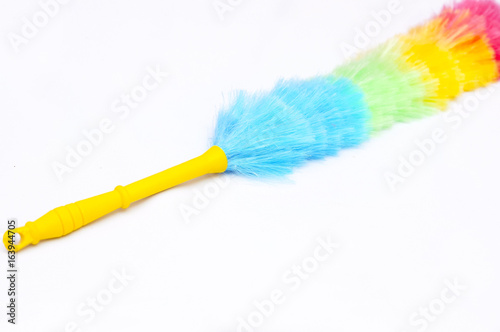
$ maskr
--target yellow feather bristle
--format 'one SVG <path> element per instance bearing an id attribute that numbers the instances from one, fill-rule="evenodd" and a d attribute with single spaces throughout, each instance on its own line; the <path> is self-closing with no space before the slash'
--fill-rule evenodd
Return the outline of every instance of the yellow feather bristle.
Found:
<path id="1" fill-rule="evenodd" d="M 427 81 L 438 80 L 435 93 L 430 96 L 429 102 L 433 103 L 441 109 L 445 109 L 449 101 L 459 95 L 463 90 L 460 83 L 463 79 L 463 75 L 459 69 L 455 59 L 450 50 L 444 47 L 436 41 L 436 36 L 440 28 L 438 21 L 432 21 L 428 24 L 413 29 L 407 34 L 399 37 L 403 48 L 403 56 L 405 61 L 411 65 L 418 67 L 424 65 L 428 70 L 428 76 L 423 78 Z"/>

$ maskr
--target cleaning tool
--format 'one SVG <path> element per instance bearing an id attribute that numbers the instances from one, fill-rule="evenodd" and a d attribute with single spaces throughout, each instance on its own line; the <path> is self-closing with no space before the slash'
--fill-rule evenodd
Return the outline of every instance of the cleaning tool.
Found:
<path id="1" fill-rule="evenodd" d="M 107 193 L 54 209 L 35 221 L 5 233 L 3 239 L 7 249 L 15 234 L 19 234 L 20 241 L 9 248 L 16 251 L 45 239 L 61 237 L 119 208 L 127 208 L 132 203 L 208 173 L 230 173 L 243 176 L 263 178 L 281 177 L 291 173 L 296 168 L 310 161 L 337 155 L 343 149 L 356 147 L 380 132 L 398 123 L 433 115 L 446 108 L 449 102 L 464 92 L 487 86 L 500 78 L 500 6 L 492 0 L 466 0 L 446 8 L 424 25 L 413 28 L 406 34 L 397 36 L 376 48 L 358 56 L 328 75 L 304 80 L 281 80 L 271 90 L 257 93 L 237 92 L 229 104 L 219 112 L 211 148 L 204 154 L 187 162 L 126 186 L 119 186 Z"/>

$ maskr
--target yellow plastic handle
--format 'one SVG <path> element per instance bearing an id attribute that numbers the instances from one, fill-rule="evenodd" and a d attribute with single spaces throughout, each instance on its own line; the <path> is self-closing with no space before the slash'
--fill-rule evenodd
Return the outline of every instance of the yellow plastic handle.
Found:
<path id="1" fill-rule="evenodd" d="M 19 234 L 21 238 L 20 242 L 14 245 L 14 251 L 18 251 L 31 244 L 36 244 L 41 240 L 60 237 L 72 232 L 93 221 L 119 208 L 125 209 L 132 203 L 170 188 L 200 176 L 211 173 L 223 173 L 227 168 L 227 158 L 221 147 L 213 146 L 207 152 L 196 158 L 126 186 L 118 186 L 112 191 L 54 209 L 33 222 L 28 222 L 22 227 L 10 231 Z M 5 247 L 9 248 L 9 231 L 2 236 Z"/>

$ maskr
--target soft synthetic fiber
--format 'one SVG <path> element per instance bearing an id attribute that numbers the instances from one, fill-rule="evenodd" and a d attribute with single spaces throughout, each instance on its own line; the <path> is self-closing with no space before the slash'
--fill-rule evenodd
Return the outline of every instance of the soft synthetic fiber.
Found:
<path id="1" fill-rule="evenodd" d="M 293 168 L 300 166 L 308 160 L 313 160 L 336 155 L 340 149 L 359 145 L 368 138 L 368 120 L 369 114 L 360 90 L 347 80 L 341 79 L 332 82 L 325 78 L 318 78 L 305 81 L 282 81 L 272 91 L 256 94 L 238 93 L 233 103 L 219 114 L 213 144 L 222 148 L 228 159 L 228 172 L 249 176 L 272 177 L 285 175 L 291 173 Z"/>
<path id="2" fill-rule="evenodd" d="M 396 123 L 418 118 L 434 113 L 435 109 L 426 100 L 430 92 L 429 84 L 437 84 L 431 80 L 425 81 L 424 76 L 426 71 L 419 70 L 418 66 L 411 67 L 400 61 L 402 54 L 401 45 L 395 41 L 391 41 L 335 70 L 334 76 L 347 78 L 351 80 L 362 89 L 365 95 L 365 99 L 372 114 L 371 125 L 373 131 L 377 132 L 390 127 Z"/>
<path id="3" fill-rule="evenodd" d="M 412 29 L 407 35 L 400 37 L 401 44 L 404 49 L 403 53 L 406 60 L 410 65 L 415 66 L 422 64 L 427 67 L 432 78 L 439 82 L 435 95 L 435 100 L 438 106 L 443 109 L 446 107 L 449 101 L 459 95 L 462 91 L 460 83 L 460 77 L 461 73 L 457 66 L 450 49 L 448 49 L 438 42 L 437 37 L 442 27 L 439 21 L 435 20 L 429 24 Z"/>
<path id="4" fill-rule="evenodd" d="M 489 84 L 497 80 L 498 76 L 498 70 L 494 50 L 488 43 L 488 39 L 486 33 L 486 23 L 484 18 L 473 15 L 468 11 L 449 8 L 445 8 L 440 16 L 436 19 L 437 23 L 441 26 L 437 41 L 445 48 L 449 49 L 458 69 L 463 74 L 459 76 L 459 82 L 463 91 L 471 91 Z"/>
<path id="5" fill-rule="evenodd" d="M 404 35 L 397 36 L 382 45 L 359 56 L 333 71 L 331 75 L 302 81 L 296 80 L 279 82 L 271 91 L 252 94 L 241 92 L 221 112 L 217 122 L 213 144 L 222 147 L 228 159 L 228 172 L 249 176 L 271 177 L 289 174 L 292 170 L 308 161 L 337 155 L 341 149 L 357 146 L 373 135 L 398 123 L 424 117 L 445 109 L 449 102 L 464 92 L 487 86 L 500 77 L 500 6 L 491 0 L 466 0 L 450 7 L 445 7 L 442 12 L 423 25 L 417 26 Z"/>
<path id="6" fill-rule="evenodd" d="M 485 24 L 485 33 L 489 44 L 494 51 L 497 62 L 500 64 L 500 7 L 494 0 L 466 0 L 454 6 L 457 10 L 466 10 L 472 15 L 476 16 L 484 20 Z"/>

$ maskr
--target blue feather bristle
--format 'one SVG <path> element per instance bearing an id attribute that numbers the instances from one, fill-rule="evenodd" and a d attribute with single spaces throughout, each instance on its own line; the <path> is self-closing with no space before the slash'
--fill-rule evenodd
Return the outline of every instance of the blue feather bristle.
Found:
<path id="1" fill-rule="evenodd" d="M 335 79 L 323 77 L 303 81 L 299 80 L 280 81 L 271 91 L 252 94 L 244 92 L 238 92 L 232 102 L 219 113 L 215 129 L 213 144 L 222 148 L 228 159 L 228 167 L 226 172 L 246 176 L 269 177 L 280 177 L 291 173 L 295 167 L 299 167 L 309 160 L 318 160 L 337 155 L 340 149 L 357 146 L 368 139 L 370 133 L 369 122 L 370 113 L 364 101 L 363 92 L 346 78 Z"/>

